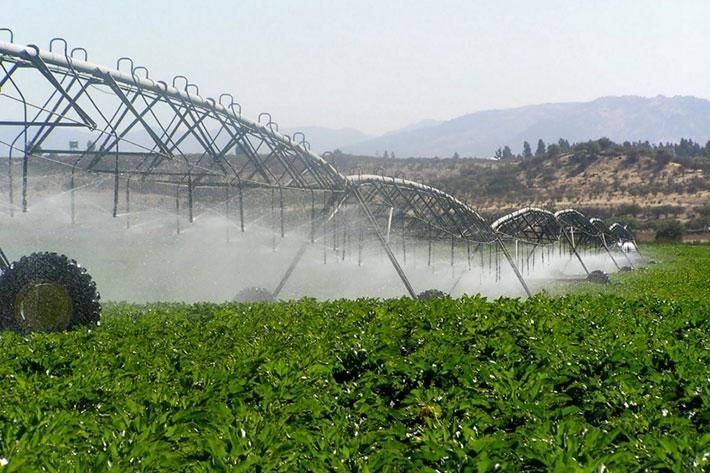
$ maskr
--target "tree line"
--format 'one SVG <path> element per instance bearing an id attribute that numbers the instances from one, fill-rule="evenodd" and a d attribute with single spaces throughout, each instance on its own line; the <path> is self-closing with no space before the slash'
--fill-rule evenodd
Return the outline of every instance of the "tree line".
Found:
<path id="1" fill-rule="evenodd" d="M 514 154 L 509 146 L 499 147 L 494 154 L 494 158 L 500 160 L 528 160 L 533 158 L 556 157 L 562 154 L 581 151 L 596 153 L 607 151 L 611 151 L 633 155 L 643 154 L 659 156 L 665 154 L 671 157 L 710 157 L 710 141 L 703 145 L 690 139 L 683 138 L 677 143 L 668 142 L 655 144 L 648 141 L 628 141 L 618 144 L 607 138 L 571 144 L 567 139 L 560 138 L 557 143 L 546 144 L 543 140 L 539 138 L 534 153 L 531 144 L 527 141 L 523 142 L 521 153 Z"/>

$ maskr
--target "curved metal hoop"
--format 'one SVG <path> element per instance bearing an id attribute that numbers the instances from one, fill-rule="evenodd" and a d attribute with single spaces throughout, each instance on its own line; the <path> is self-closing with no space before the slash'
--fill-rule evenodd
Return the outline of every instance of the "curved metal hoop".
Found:
<path id="1" fill-rule="evenodd" d="M 187 87 L 189 83 L 189 81 L 187 77 L 183 75 L 177 75 L 173 77 L 172 82 L 172 87 L 178 90 L 187 90 Z M 183 80 L 185 84 L 184 85 L 182 89 L 179 89 L 176 83 L 179 80 Z"/>
<path id="2" fill-rule="evenodd" d="M 8 32 L 10 37 L 10 43 L 14 43 L 14 34 L 12 30 L 8 28 L 0 28 L 0 32 L 5 31 L 3 32 Z"/>
<path id="3" fill-rule="evenodd" d="M 76 56 L 74 56 L 76 52 L 83 52 L 84 54 L 84 59 L 82 59 L 86 62 L 88 62 L 88 52 L 85 48 L 81 47 L 74 47 L 70 52 L 70 57 L 74 58 Z"/>
<path id="4" fill-rule="evenodd" d="M 59 37 L 55 37 L 50 40 L 49 45 L 49 51 L 54 53 L 53 49 L 53 45 L 55 42 L 59 42 L 63 43 L 64 53 L 65 56 L 68 56 L 68 45 L 67 41 L 63 38 Z"/>
<path id="5" fill-rule="evenodd" d="M 258 119 L 258 123 L 262 124 L 262 117 L 267 117 L 267 121 L 266 123 L 273 121 L 272 120 L 271 114 L 268 112 L 261 112 L 258 116 L 257 121 Z"/>
<path id="6" fill-rule="evenodd" d="M 229 93 L 221 93 L 218 99 L 219 104 L 225 107 L 226 108 L 230 107 L 231 105 L 235 103 L 233 95 Z M 223 101 L 223 97 L 224 99 L 225 97 L 229 99 L 229 103 L 225 105 Z"/>
<path id="7" fill-rule="evenodd" d="M 129 69 L 131 72 L 134 68 L 134 62 L 132 58 L 123 56 L 116 61 L 116 70 L 121 71 L 120 66 L 122 62 L 127 61 L 129 62 L 130 66 L 129 65 Z"/>
<path id="8" fill-rule="evenodd" d="M 220 105 L 230 110 L 234 116 L 238 118 L 241 117 L 241 105 L 234 100 L 234 96 L 229 93 L 222 93 L 219 97 L 218 101 Z M 225 104 L 223 100 L 224 98 L 228 98 L 229 102 Z M 235 107 L 238 108 L 238 111 L 235 111 Z"/>
<path id="9" fill-rule="evenodd" d="M 134 78 L 139 77 L 137 72 L 143 71 L 145 74 L 145 79 L 149 79 L 149 70 L 144 66 L 137 66 L 132 68 L 131 73 L 131 74 Z"/>
<path id="10" fill-rule="evenodd" d="M 293 133 L 293 140 L 296 142 L 301 144 L 305 142 L 306 138 L 305 139 L 305 134 L 299 131 L 300 132 L 297 132 Z M 299 139 L 300 136 L 300 141 Z"/>

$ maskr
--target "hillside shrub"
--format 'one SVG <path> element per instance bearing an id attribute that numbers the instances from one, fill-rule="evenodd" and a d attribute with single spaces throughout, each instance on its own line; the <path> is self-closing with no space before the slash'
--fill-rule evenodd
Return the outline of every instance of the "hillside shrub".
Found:
<path id="1" fill-rule="evenodd" d="M 655 237 L 656 241 L 663 242 L 680 241 L 684 233 L 684 229 L 683 225 L 679 222 L 675 220 L 671 220 L 662 224 L 658 229 Z"/>

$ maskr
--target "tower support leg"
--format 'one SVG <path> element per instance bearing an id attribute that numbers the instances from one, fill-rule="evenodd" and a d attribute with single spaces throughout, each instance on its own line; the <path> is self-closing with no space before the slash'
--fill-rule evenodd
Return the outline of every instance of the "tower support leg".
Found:
<path id="1" fill-rule="evenodd" d="M 533 296 L 523 277 L 510 254 L 505 246 L 501 240 L 497 238 L 497 243 L 502 252 L 508 261 L 514 272 L 519 280 L 525 291 L 528 296 L 529 297 Z"/>
<path id="2" fill-rule="evenodd" d="M 563 228 L 562 232 L 568 244 L 572 250 L 574 254 L 583 268 L 588 277 L 589 271 L 578 252 L 574 244 L 574 242 L 568 233 Z"/>
<path id="3" fill-rule="evenodd" d="M 379 228 L 375 217 L 360 194 L 359 189 L 352 187 L 350 190 L 357 200 L 360 206 L 365 213 L 370 223 L 382 245 L 390 261 L 394 267 L 398 275 L 412 298 L 416 299 L 417 295 L 414 289 L 386 239 Z"/>

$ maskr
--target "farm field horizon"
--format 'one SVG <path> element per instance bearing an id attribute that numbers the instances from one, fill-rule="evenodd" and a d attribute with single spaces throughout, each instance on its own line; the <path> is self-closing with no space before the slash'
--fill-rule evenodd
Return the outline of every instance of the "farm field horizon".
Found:
<path id="1" fill-rule="evenodd" d="M 656 262 L 636 271 L 612 274 L 610 284 L 559 283 L 545 293 L 525 300 L 505 298 L 490 300 L 477 296 L 416 301 L 411 299 L 303 300 L 270 304 L 105 304 L 99 326 L 66 333 L 21 335 L 9 332 L 0 333 L 0 455 L 5 471 L 84 470 L 379 471 L 519 471 L 623 471 L 649 469 L 704 472 L 710 464 L 710 293 L 710 245 L 641 245 L 643 256 Z"/>

